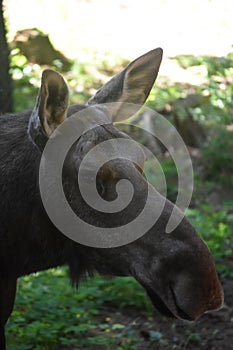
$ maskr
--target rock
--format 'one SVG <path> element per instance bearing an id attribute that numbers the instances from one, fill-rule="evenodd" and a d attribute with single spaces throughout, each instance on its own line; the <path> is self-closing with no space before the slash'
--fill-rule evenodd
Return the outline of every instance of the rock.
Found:
<path id="1" fill-rule="evenodd" d="M 67 58 L 60 52 L 55 49 L 50 41 L 49 36 L 45 34 L 41 31 L 36 28 L 28 29 L 21 30 L 17 32 L 11 45 L 11 49 L 19 48 L 21 54 L 27 58 L 29 62 L 36 63 L 40 65 L 54 65 L 62 71 L 68 71 L 71 67 L 71 61 Z"/>

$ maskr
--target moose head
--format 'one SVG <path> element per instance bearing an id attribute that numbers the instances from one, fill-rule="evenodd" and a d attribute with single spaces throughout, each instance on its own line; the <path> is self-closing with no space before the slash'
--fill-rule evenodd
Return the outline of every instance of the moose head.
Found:
<path id="1" fill-rule="evenodd" d="M 81 135 L 69 151 L 64 162 L 63 173 L 63 184 L 66 196 L 72 209 L 81 219 L 90 223 L 96 229 L 91 235 L 96 235 L 97 247 L 85 248 L 92 260 L 93 268 L 103 274 L 126 276 L 133 276 L 146 290 L 155 307 L 164 314 L 190 320 L 194 320 L 205 312 L 219 308 L 222 303 L 222 292 L 212 258 L 208 248 L 189 221 L 182 215 L 181 211 L 149 185 L 142 174 L 144 160 L 141 151 L 129 147 L 133 158 L 129 160 L 126 156 L 129 137 L 122 133 L 113 125 L 114 121 L 128 118 L 133 110 L 124 106 L 133 105 L 135 111 L 144 104 L 157 76 L 162 57 L 162 49 L 156 49 L 151 51 L 132 62 L 119 74 L 114 77 L 97 92 L 88 102 L 86 106 L 76 108 L 80 110 L 71 115 L 77 128 L 83 123 L 85 124 L 92 120 L 96 122 L 92 128 Z M 39 96 L 38 103 L 33 115 L 39 123 L 40 132 L 47 137 L 61 124 L 62 126 L 68 112 L 68 89 L 62 77 L 56 73 L 48 70 L 43 73 L 41 92 Z M 116 189 L 118 184 L 122 179 L 127 180 L 133 185 L 134 194 L 128 206 L 117 213 L 107 213 L 97 209 L 90 208 L 83 198 L 83 192 L 77 184 L 77 180 L 81 165 L 87 154 L 92 151 L 93 155 L 86 164 L 84 179 L 85 192 L 94 192 L 92 185 L 96 186 L 98 194 L 108 203 L 115 200 L 119 194 Z M 153 225 L 143 235 L 127 244 L 114 246 L 111 228 L 115 228 L 114 234 L 123 225 L 137 217 L 145 204 L 149 192 L 150 198 L 146 219 L 155 218 L 158 208 L 162 208 L 160 215 Z M 180 224 L 171 232 L 166 234 L 166 226 L 173 210 L 173 214 L 180 218 Z M 107 161 L 95 172 L 95 161 L 99 156 Z M 129 226 L 123 234 L 135 237 L 136 226 Z M 106 230 L 110 241 L 101 249 L 101 240 Z M 93 151 L 103 142 L 107 142 L 108 147 L 98 152 Z M 81 226 L 75 229 L 88 238 L 88 229 L 83 231 Z M 63 218 L 61 209 L 61 217 L 66 227 L 70 222 Z M 62 129 L 57 128 L 62 136 Z M 111 152 L 116 156 L 111 158 Z M 121 140 L 116 145 L 116 140 Z M 120 147 L 120 143 L 126 146 Z"/>

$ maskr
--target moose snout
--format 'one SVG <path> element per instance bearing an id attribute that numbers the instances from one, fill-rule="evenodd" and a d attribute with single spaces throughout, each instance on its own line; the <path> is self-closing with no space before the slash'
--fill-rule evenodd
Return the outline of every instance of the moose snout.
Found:
<path id="1" fill-rule="evenodd" d="M 212 261 L 210 260 L 208 266 L 192 259 L 189 262 L 187 258 L 183 262 L 183 267 L 179 266 L 179 262 L 173 261 L 173 265 L 169 267 L 167 263 L 160 269 L 156 271 L 156 278 L 147 283 L 140 282 L 146 290 L 149 297 L 154 307 L 165 316 L 192 321 L 196 320 L 203 314 L 210 311 L 218 310 L 223 305 L 223 292 L 216 270 Z"/>
<path id="2" fill-rule="evenodd" d="M 195 261 L 191 262 L 192 266 L 186 266 L 187 271 L 184 266 L 184 271 L 183 271 L 175 277 L 175 281 L 170 284 L 171 293 L 175 305 L 177 309 L 178 316 L 182 318 L 182 313 L 188 316 L 186 319 L 195 320 L 205 313 L 220 309 L 223 303 L 223 293 L 222 289 L 214 264 L 210 255 L 208 253 L 208 262 L 206 256 L 205 262 Z"/>
<path id="3" fill-rule="evenodd" d="M 148 270 L 140 271 L 136 278 L 145 289 L 154 307 L 165 316 L 192 321 L 197 319 L 206 312 L 217 310 L 222 306 L 224 299 L 222 287 L 209 249 L 193 227 L 185 217 L 175 230 L 171 234 L 163 235 L 163 239 L 158 246 L 158 252 L 156 257 L 151 257 Z M 149 240 L 152 237 L 148 236 Z"/>
<path id="4" fill-rule="evenodd" d="M 198 235 L 192 237 L 193 241 L 191 246 L 182 242 L 178 246 L 180 247 L 178 256 L 177 252 L 165 262 L 161 272 L 167 274 L 166 284 L 167 296 L 167 305 L 168 307 L 175 317 L 192 321 L 198 319 L 202 314 L 219 309 L 223 303 L 223 293 L 221 285 L 214 263 L 213 259 L 208 248 Z"/>

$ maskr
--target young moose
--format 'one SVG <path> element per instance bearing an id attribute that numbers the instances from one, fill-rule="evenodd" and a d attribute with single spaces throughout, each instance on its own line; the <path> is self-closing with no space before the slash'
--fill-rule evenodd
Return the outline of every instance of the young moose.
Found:
<path id="1" fill-rule="evenodd" d="M 100 104 L 114 102 L 133 103 L 142 106 L 146 100 L 157 76 L 162 57 L 162 49 L 155 49 L 133 61 L 120 73 L 114 77 L 97 92 L 85 106 L 75 105 L 68 107 L 68 88 L 61 75 L 51 70 L 43 71 L 41 87 L 36 105 L 33 111 L 27 111 L 14 115 L 1 116 L 0 123 L 0 214 L 0 350 L 6 349 L 4 328 L 13 308 L 16 290 L 17 277 L 65 264 L 69 266 L 72 283 L 78 283 L 82 275 L 89 272 L 97 272 L 104 275 L 121 276 L 133 276 L 145 289 L 155 308 L 165 315 L 186 320 L 194 320 L 207 311 L 218 309 L 222 305 L 223 295 L 221 287 L 211 255 L 207 247 L 185 216 L 171 233 L 165 233 L 166 226 L 172 211 L 180 212 L 171 202 L 165 199 L 154 190 L 156 201 L 165 200 L 165 205 L 159 218 L 154 224 L 141 238 L 121 246 L 105 248 L 91 247 L 78 243 L 64 235 L 52 222 L 44 208 L 40 193 L 39 180 L 39 168 L 43 151 L 51 135 L 66 119 L 91 106 L 92 114 L 106 113 L 111 119 L 108 124 L 96 126 L 79 137 L 69 150 L 63 166 L 63 188 L 70 205 L 80 218 L 94 226 L 106 228 L 123 224 L 133 219 L 144 207 L 148 184 L 142 174 L 140 167 L 122 156 L 104 165 L 96 177 L 96 186 L 102 199 L 110 202 L 115 198 L 117 182 L 122 179 L 128 179 L 134 187 L 134 195 L 132 201 L 125 210 L 119 213 L 105 213 L 93 209 L 83 200 L 77 180 L 79 167 L 85 155 L 94 147 L 104 141 L 120 138 L 129 139 L 126 135 L 117 130 L 112 123 L 120 112 L 117 108 L 102 109 L 100 113 Z M 137 162 L 142 168 L 140 154 Z M 151 206 L 151 216 L 155 215 Z M 78 118 L 83 118 L 82 112 Z M 125 119 L 131 115 L 124 115 Z"/>

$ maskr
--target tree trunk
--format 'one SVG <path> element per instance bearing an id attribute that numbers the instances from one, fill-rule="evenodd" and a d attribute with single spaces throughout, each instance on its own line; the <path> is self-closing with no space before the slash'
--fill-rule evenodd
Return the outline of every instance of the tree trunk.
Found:
<path id="1" fill-rule="evenodd" d="M 4 19 L 4 15 L 3 0 L 0 0 L 0 114 L 7 112 L 12 112 L 13 107 L 12 90 L 12 80 L 9 71 L 9 51 L 6 38 L 6 29 Z"/>

